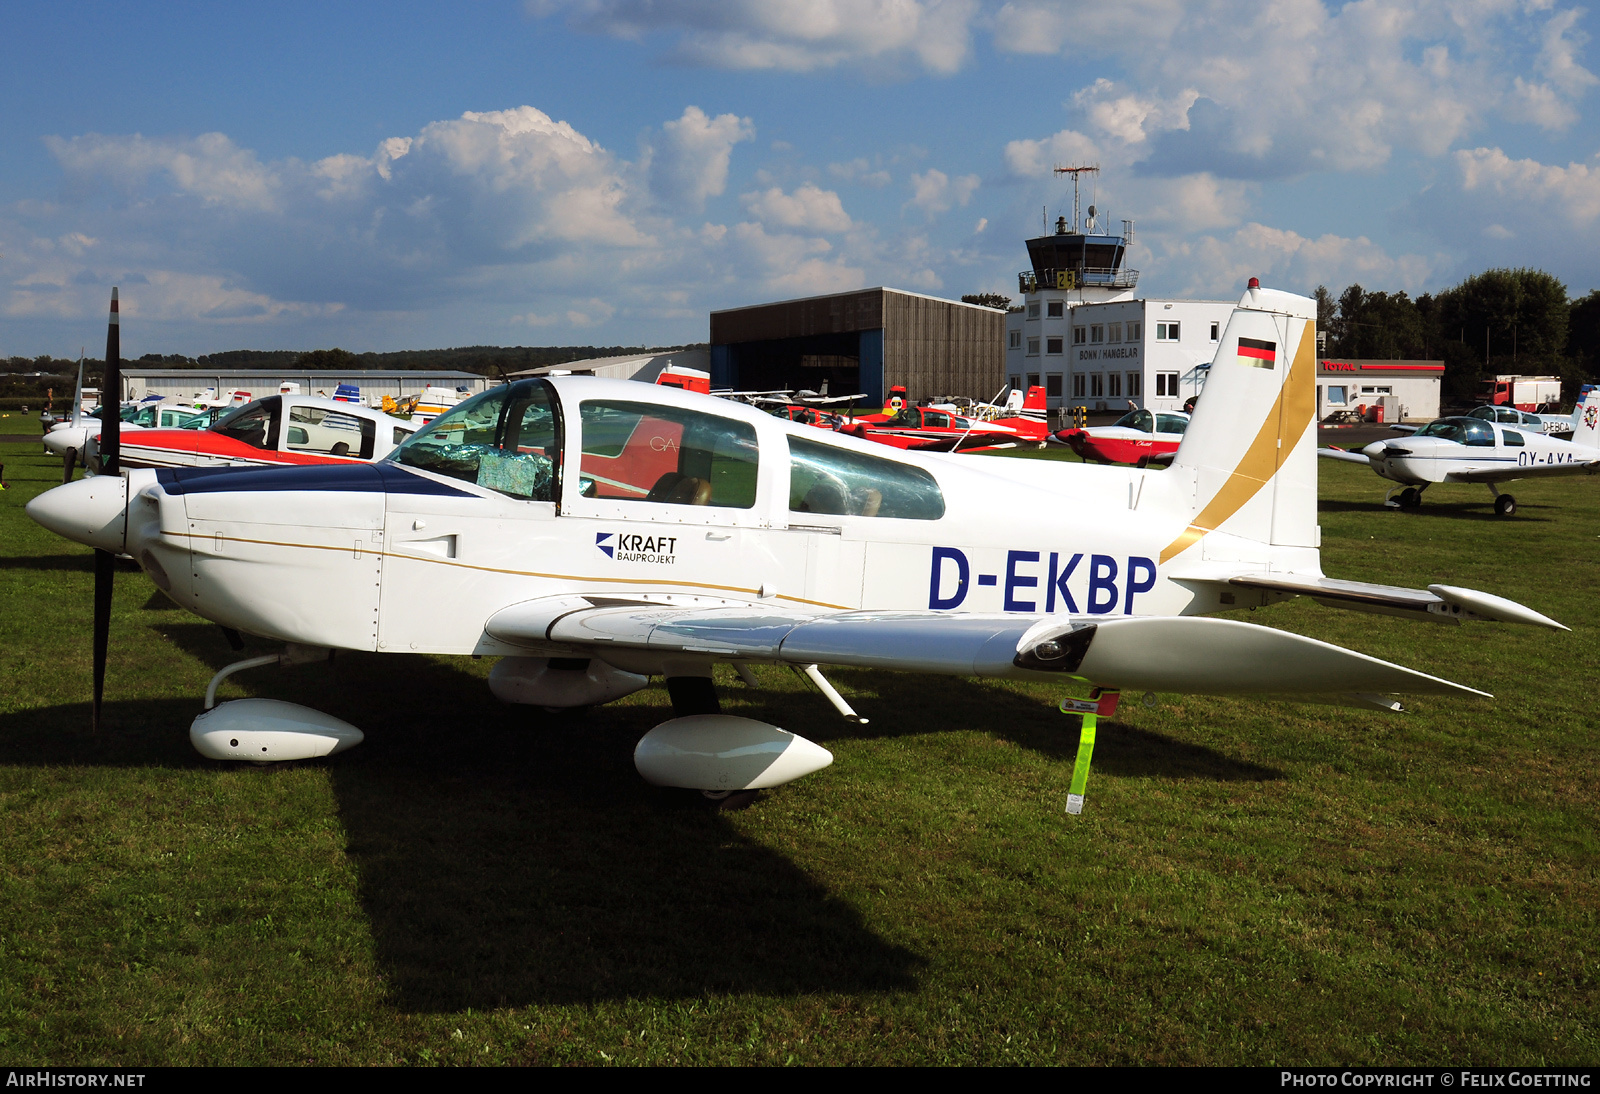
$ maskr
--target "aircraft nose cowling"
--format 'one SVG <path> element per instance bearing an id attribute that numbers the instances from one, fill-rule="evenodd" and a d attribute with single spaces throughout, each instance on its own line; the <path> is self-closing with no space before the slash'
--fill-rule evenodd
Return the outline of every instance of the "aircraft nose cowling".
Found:
<path id="1" fill-rule="evenodd" d="M 127 480 L 119 475 L 102 475 L 78 480 L 52 489 L 34 498 L 25 507 L 27 514 L 43 527 L 63 537 L 95 548 L 119 553 L 124 550 L 127 495 Z"/>
<path id="2" fill-rule="evenodd" d="M 45 449 L 53 456 L 66 456 L 68 448 L 83 449 L 83 429 L 75 429 L 70 425 L 60 425 L 45 434 Z"/>
<path id="3" fill-rule="evenodd" d="M 1385 448 L 1386 442 L 1382 441 L 1378 441 L 1370 444 L 1361 449 L 1362 454 L 1368 457 L 1369 460 L 1380 460 L 1385 458 Z"/>

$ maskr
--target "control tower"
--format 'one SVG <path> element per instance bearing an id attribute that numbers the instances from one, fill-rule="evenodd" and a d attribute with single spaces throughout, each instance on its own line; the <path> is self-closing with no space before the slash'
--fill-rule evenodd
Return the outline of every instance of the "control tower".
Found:
<path id="1" fill-rule="evenodd" d="M 1099 172 L 1095 166 L 1055 167 L 1055 173 L 1073 175 L 1073 213 L 1070 225 L 1066 216 L 1057 217 L 1055 233 L 1026 240 L 1032 269 L 1019 272 L 1019 290 L 1026 304 L 1037 303 L 1037 294 L 1044 292 L 1073 306 L 1082 303 L 1100 303 L 1131 298 L 1139 272 L 1122 267 L 1126 249 L 1133 239 L 1133 221 L 1123 220 L 1120 235 L 1101 231 L 1096 205 L 1090 204 L 1085 218 L 1080 218 L 1079 175 Z"/>
<path id="2" fill-rule="evenodd" d="M 1073 176 L 1072 218 L 1058 217 L 1054 233 L 1025 240 L 1032 268 L 1017 274 L 1022 306 L 1006 316 L 1007 379 L 1013 388 L 1025 390 L 1037 385 L 1046 387 L 1047 407 L 1054 409 L 1072 404 L 1104 407 L 1111 397 L 1105 385 L 1092 401 L 1092 374 L 1075 375 L 1077 365 L 1091 350 L 1096 360 L 1113 348 L 1102 340 L 1115 334 L 1117 353 L 1128 353 L 1125 335 L 1131 342 L 1142 329 L 1136 316 L 1132 324 L 1093 324 L 1073 316 L 1082 307 L 1133 301 L 1139 271 L 1123 267 L 1127 247 L 1133 242 L 1133 222 L 1123 219 L 1120 235 L 1102 229 L 1099 210 L 1091 203 L 1084 218 L 1080 201 L 1079 176 L 1099 172 L 1096 166 L 1056 167 L 1056 173 Z M 1143 378 L 1124 384 L 1120 371 L 1116 391 L 1119 396 L 1132 385 L 1143 392 Z M 1099 383 L 1108 384 L 1103 366 Z"/>

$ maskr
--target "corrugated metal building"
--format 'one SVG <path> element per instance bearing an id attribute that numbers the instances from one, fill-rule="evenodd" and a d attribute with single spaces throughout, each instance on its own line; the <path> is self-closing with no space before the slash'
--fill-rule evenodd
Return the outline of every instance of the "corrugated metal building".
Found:
<path id="1" fill-rule="evenodd" d="M 740 390 L 821 389 L 826 381 L 832 394 L 865 393 L 871 402 L 881 402 L 891 387 L 904 384 L 913 400 L 951 394 L 991 399 L 1005 379 L 1005 311 L 883 287 L 712 312 L 710 318 L 710 367 L 712 387 Z"/>
<path id="2" fill-rule="evenodd" d="M 592 375 L 603 378 L 630 379 L 653 384 L 662 371 L 669 366 L 709 371 L 708 351 L 704 346 L 664 352 L 583 359 L 537 367 L 507 374 L 512 379 L 559 374 Z"/>
<path id="3" fill-rule="evenodd" d="M 249 392 L 254 399 L 277 394 L 283 382 L 299 383 L 301 395 L 332 394 L 341 382 L 360 386 L 363 403 L 375 404 L 385 395 L 398 399 L 423 392 L 425 385 L 453 390 L 465 387 L 471 395 L 487 389 L 488 378 L 475 373 L 450 370 L 370 370 L 164 369 L 146 369 L 135 363 L 123 363 L 123 399 L 139 399 L 151 394 L 189 398 L 213 388 L 219 393 L 234 391 Z"/>

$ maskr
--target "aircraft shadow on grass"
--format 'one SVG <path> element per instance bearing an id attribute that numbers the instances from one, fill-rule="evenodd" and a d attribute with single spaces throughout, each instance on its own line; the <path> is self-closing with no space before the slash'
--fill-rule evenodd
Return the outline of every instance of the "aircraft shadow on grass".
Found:
<path id="1" fill-rule="evenodd" d="M 41 571 L 57 571 L 80 572 L 92 575 L 94 571 L 94 556 L 92 552 L 78 552 L 80 553 L 40 556 L 18 556 L 0 557 L 0 570 L 9 569 L 23 569 Z M 119 575 L 126 571 L 119 566 Z"/>
<path id="2" fill-rule="evenodd" d="M 649 787 L 631 767 L 632 746 L 646 730 L 671 715 L 661 688 L 640 694 L 645 701 L 561 715 L 495 703 L 480 676 L 444 661 L 350 653 L 329 664 L 244 672 L 223 690 L 292 698 L 360 725 L 369 733 L 362 747 L 326 761 L 377 954 L 397 1006 L 413 1012 L 446 1012 L 472 1007 L 583 1003 L 636 997 L 693 998 L 722 993 L 787 994 L 913 990 L 926 959 L 877 935 L 860 914 L 788 858 L 748 837 L 694 793 Z M 1077 745 L 1077 722 L 1026 696 L 980 683 L 870 672 L 839 672 L 837 681 L 874 720 L 868 727 L 846 723 L 815 694 L 723 688 L 727 710 L 784 724 L 822 741 L 913 735 L 959 723 L 965 711 L 979 711 L 966 728 L 995 733 L 1068 763 Z M 237 771 L 199 758 L 185 739 L 200 699 L 117 701 L 112 697 L 100 737 L 90 737 L 87 702 L 0 716 L 0 763 L 125 765 Z M 1109 720 L 1103 722 L 1095 762 L 1100 773 L 1259 781 L 1279 773 Z M 274 648 L 254 638 L 237 654 L 210 624 L 172 623 L 152 627 L 213 668 Z"/>
<path id="3" fill-rule="evenodd" d="M 1362 502 L 1321 499 L 1317 505 L 1320 513 L 1389 513 L 1393 519 L 1415 518 L 1472 521 L 1488 523 L 1506 523 L 1508 519 L 1495 514 L 1491 499 L 1484 501 L 1439 502 L 1432 500 L 1425 501 L 1420 509 L 1409 511 L 1396 510 L 1386 506 L 1380 498 Z M 1548 523 L 1554 518 L 1547 516 L 1530 515 L 1530 510 L 1545 510 L 1547 506 L 1519 501 L 1513 522 Z"/>

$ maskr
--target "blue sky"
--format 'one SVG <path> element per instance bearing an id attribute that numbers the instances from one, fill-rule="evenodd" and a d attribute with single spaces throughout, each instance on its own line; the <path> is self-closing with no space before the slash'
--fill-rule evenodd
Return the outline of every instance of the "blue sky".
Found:
<path id="1" fill-rule="evenodd" d="M 880 284 L 943 295 L 1014 290 L 1025 238 L 1071 201 L 1050 167 L 1073 160 L 1101 165 L 1093 196 L 1113 220 L 1135 219 L 1142 294 L 1234 299 L 1249 275 L 1295 292 L 1351 284 L 1422 293 L 1491 266 L 1538 266 L 1560 276 L 1575 297 L 1600 286 L 1600 128 L 1594 123 L 1593 14 L 1560 0 L 1185 3 L 1169 0 L 1076 3 L 1018 0 L 561 0 L 441 5 L 33 4 L 11 0 L 0 17 L 0 355 L 72 354 L 95 341 L 111 284 L 122 286 L 126 354 L 333 346 L 359 351 L 475 344 L 671 344 L 705 339 L 708 310 Z"/>

